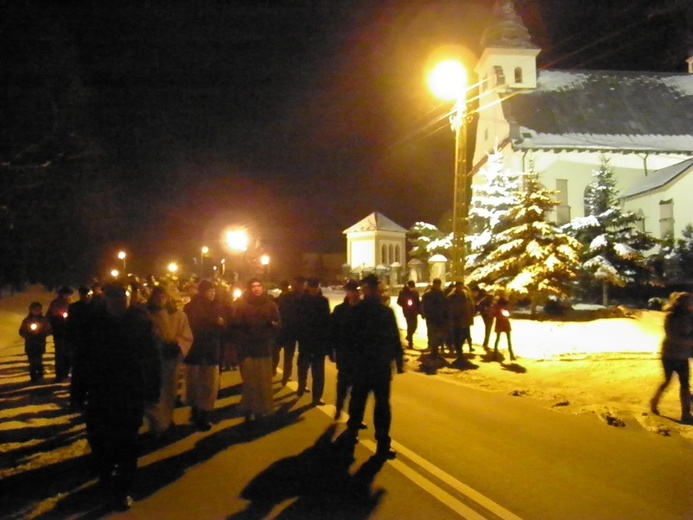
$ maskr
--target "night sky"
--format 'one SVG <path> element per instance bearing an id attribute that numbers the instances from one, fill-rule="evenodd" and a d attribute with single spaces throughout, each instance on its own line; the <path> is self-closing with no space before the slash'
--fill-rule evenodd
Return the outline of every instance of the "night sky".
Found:
<path id="1" fill-rule="evenodd" d="M 0 32 L 6 81 L 20 89 L 29 71 L 46 82 L 68 82 L 75 95 L 69 102 L 74 129 L 100 144 L 122 183 L 121 201 L 129 225 L 122 239 L 135 254 L 152 260 L 185 249 L 195 252 L 203 242 L 211 246 L 227 224 L 243 223 L 271 249 L 338 253 L 344 250 L 343 230 L 375 210 L 407 228 L 420 219 L 437 225 L 452 202 L 453 137 L 444 114 L 450 107 L 436 102 L 425 86 L 424 71 L 427 59 L 439 45 L 465 45 L 472 56 L 478 56 L 481 33 L 492 9 L 491 0 L 423 1 L 294 0 L 282 2 L 182 1 L 57 2 L 3 1 Z M 684 71 L 688 49 L 686 0 L 580 0 L 516 0 L 515 5 L 540 48 L 539 66 L 560 68 Z M 6 95 L 2 105 L 3 124 L 16 130 L 3 132 L 0 147 L 3 162 L 45 130 L 46 121 Z"/>

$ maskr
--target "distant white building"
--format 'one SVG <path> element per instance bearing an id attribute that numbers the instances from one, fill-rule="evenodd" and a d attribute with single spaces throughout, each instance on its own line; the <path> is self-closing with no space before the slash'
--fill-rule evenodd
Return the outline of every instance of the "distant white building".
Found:
<path id="1" fill-rule="evenodd" d="M 373 270 L 380 266 L 388 268 L 395 264 L 399 266 L 406 264 L 405 251 L 407 230 L 380 213 L 374 212 L 342 232 L 346 235 L 347 245 L 347 263 L 351 269 L 356 271 Z"/>
<path id="2" fill-rule="evenodd" d="M 514 8 L 512 0 L 497 0 L 494 11 L 496 22 L 485 31 L 482 41 L 483 52 L 476 67 L 480 85 L 479 114 L 473 163 L 473 174 L 483 169 L 489 154 L 496 148 L 502 153 L 507 167 L 515 171 L 527 171 L 531 160 L 543 184 L 549 189 L 557 191 L 560 204 L 552 217 L 559 225 L 585 215 L 585 189 L 594 180 L 592 172 L 600 166 L 602 156 L 608 159 L 613 170 L 624 208 L 642 216 L 641 227 L 659 238 L 672 231 L 678 237 L 686 225 L 693 222 L 693 205 L 689 202 L 693 185 L 693 56 L 688 59 L 688 73 L 557 70 L 537 70 L 536 59 L 541 50 L 532 44 L 529 33 Z M 475 175 L 472 182 L 483 182 L 483 175 Z"/>

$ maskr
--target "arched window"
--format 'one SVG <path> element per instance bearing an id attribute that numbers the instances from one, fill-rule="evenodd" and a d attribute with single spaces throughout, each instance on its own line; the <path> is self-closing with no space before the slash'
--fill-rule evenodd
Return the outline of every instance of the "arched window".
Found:
<path id="1" fill-rule="evenodd" d="M 388 248 L 388 264 L 390 264 L 394 262 L 394 247 L 391 243 Z"/>
<path id="2" fill-rule="evenodd" d="M 514 70 L 515 83 L 522 83 L 523 81 L 523 75 L 522 68 L 517 66 Z"/>
<path id="3" fill-rule="evenodd" d="M 381 249 L 381 261 L 380 263 L 385 265 L 388 263 L 387 258 L 387 246 L 385 245 L 383 245 Z"/>
<path id="4" fill-rule="evenodd" d="M 668 234 L 673 234 L 674 228 L 673 205 L 673 199 L 669 199 L 667 200 L 663 200 L 659 202 L 660 214 L 660 238 L 665 238 Z"/>
<path id="5" fill-rule="evenodd" d="M 400 247 L 401 246 L 397 245 L 395 247 L 395 262 L 400 263 L 401 263 L 401 254 Z"/>

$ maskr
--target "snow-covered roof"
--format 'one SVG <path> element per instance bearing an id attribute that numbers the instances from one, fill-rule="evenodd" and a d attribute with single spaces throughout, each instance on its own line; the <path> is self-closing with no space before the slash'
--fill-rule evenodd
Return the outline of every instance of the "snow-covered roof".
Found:
<path id="1" fill-rule="evenodd" d="M 603 150 L 693 153 L 693 74 L 677 73 L 605 71 L 552 71 L 539 71 L 536 89 L 513 94 L 502 102 L 504 112 L 511 125 L 511 137 L 514 149 L 566 150 Z"/>
<path id="2" fill-rule="evenodd" d="M 357 223 L 343 231 L 344 234 L 349 234 L 368 231 L 390 231 L 403 233 L 407 233 L 408 230 L 397 224 L 387 217 L 378 212 L 374 212 L 369 215 Z"/>
<path id="3" fill-rule="evenodd" d="M 659 170 L 643 178 L 638 182 L 622 193 L 622 198 L 628 198 L 637 196 L 660 188 L 672 182 L 681 176 L 693 171 L 693 157 L 686 160 Z"/>

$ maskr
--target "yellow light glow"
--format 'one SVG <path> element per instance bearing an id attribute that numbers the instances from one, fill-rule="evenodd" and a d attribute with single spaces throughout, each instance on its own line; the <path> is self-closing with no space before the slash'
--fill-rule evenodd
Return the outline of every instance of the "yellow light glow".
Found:
<path id="1" fill-rule="evenodd" d="M 209 253 L 209 248 L 207 246 L 203 246 L 201 249 L 202 254 L 205 255 Z"/>
<path id="2" fill-rule="evenodd" d="M 243 292 L 240 288 L 235 288 L 233 291 L 233 298 L 236 299 L 240 298 L 242 296 Z"/>
<path id="3" fill-rule="evenodd" d="M 118 259 L 122 260 L 126 258 L 127 255 L 126 254 L 124 251 L 120 251 L 117 256 L 118 258 Z"/>
<path id="4" fill-rule="evenodd" d="M 234 252 L 244 252 L 248 249 L 249 239 L 247 234 L 245 230 L 230 230 L 225 233 L 224 240 L 229 249 Z"/>
<path id="5" fill-rule="evenodd" d="M 269 265 L 270 261 L 270 257 L 266 254 L 264 254 L 260 257 L 260 261 L 261 265 L 265 266 Z"/>
<path id="6" fill-rule="evenodd" d="M 172 262 L 168 264 L 167 268 L 169 272 L 173 274 L 177 272 L 179 268 L 178 264 L 174 262 Z"/>
<path id="7" fill-rule="evenodd" d="M 467 82 L 467 76 L 465 68 L 460 62 L 453 60 L 447 60 L 438 64 L 431 72 L 428 77 L 428 86 L 435 96 L 442 100 L 450 101 L 463 99 L 466 90 Z"/>
<path id="8" fill-rule="evenodd" d="M 114 278 L 116 278 L 118 277 L 120 273 L 117 269 L 112 269 L 110 273 Z"/>

